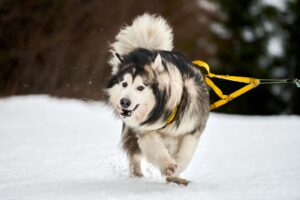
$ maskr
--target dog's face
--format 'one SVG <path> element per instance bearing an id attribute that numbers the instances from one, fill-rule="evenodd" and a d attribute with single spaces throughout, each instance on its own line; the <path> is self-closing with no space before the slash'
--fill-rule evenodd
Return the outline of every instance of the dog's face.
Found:
<path id="1" fill-rule="evenodd" d="M 155 67 L 159 61 L 161 65 L 161 60 L 160 56 L 152 62 L 141 66 L 140 64 L 130 63 L 120 64 L 120 70 L 115 74 L 111 78 L 108 85 L 107 91 L 109 98 L 109 103 L 113 108 L 117 114 L 117 115 L 121 117 L 126 124 L 133 127 L 137 127 L 141 125 L 147 118 L 155 106 L 157 99 L 155 93 L 155 85 L 157 85 L 156 76 L 157 69 Z"/>
<path id="2" fill-rule="evenodd" d="M 133 66 L 131 69 L 127 69 L 127 72 L 119 74 L 115 77 L 117 79 L 113 85 L 107 90 L 109 95 L 109 102 L 112 106 L 116 112 L 124 121 L 124 122 L 133 126 L 136 126 L 145 120 L 153 108 L 155 104 L 155 97 L 152 90 L 151 85 L 147 80 L 146 75 L 134 74 L 135 69 Z"/>

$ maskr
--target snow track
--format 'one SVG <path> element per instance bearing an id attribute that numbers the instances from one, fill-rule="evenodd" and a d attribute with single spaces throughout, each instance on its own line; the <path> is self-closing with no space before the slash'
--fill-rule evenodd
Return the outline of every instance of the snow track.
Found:
<path id="1" fill-rule="evenodd" d="M 300 199 L 300 117 L 292 116 L 251 117 L 211 114 L 206 130 L 203 135 L 194 159 L 182 176 L 193 181 L 188 187 L 182 187 L 172 184 L 166 184 L 156 169 L 147 163 L 143 163 L 143 169 L 146 177 L 141 179 L 128 178 L 127 162 L 125 156 L 121 151 L 119 143 L 121 128 L 121 121 L 115 118 L 109 109 L 101 103 L 84 102 L 77 100 L 58 99 L 45 96 L 19 96 L 0 100 L 0 200 L 15 199 L 41 200 L 56 199 L 86 199 L 90 200 L 97 199 L 181 199 L 218 199 L 250 199 L 276 199 L 281 200 Z"/>

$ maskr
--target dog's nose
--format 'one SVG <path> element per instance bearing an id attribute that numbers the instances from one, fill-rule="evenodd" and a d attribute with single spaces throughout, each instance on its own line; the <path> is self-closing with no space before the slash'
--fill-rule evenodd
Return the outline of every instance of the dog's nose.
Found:
<path id="1" fill-rule="evenodd" d="M 122 98 L 120 101 L 121 106 L 124 108 L 128 108 L 131 104 L 131 103 L 130 99 L 126 98 Z"/>

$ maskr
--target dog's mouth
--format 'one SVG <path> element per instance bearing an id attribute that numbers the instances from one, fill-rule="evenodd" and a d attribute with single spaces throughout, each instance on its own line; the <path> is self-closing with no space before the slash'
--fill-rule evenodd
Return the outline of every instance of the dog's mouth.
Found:
<path id="1" fill-rule="evenodd" d="M 120 110 L 123 111 L 119 114 L 122 116 L 126 118 L 127 117 L 131 117 L 133 112 L 138 108 L 139 104 L 138 104 L 133 108 L 135 109 L 130 110 L 124 109 Z"/>

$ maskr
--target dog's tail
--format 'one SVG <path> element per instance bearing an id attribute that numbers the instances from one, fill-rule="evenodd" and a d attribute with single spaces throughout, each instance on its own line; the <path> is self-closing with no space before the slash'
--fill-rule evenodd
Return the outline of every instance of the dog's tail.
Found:
<path id="1" fill-rule="evenodd" d="M 166 21 L 166 20 L 161 17 L 156 15 L 146 14 L 139 16 L 133 21 L 132 25 L 123 27 L 115 38 L 116 40 L 111 46 L 112 57 L 109 62 L 113 68 L 112 72 L 113 74 L 117 72 L 117 67 L 120 61 L 116 55 L 117 54 L 121 55 L 119 56 L 125 55 L 137 48 L 145 48 L 151 50 L 167 50 L 169 51 L 173 49 L 173 36 L 172 29 Z"/>

